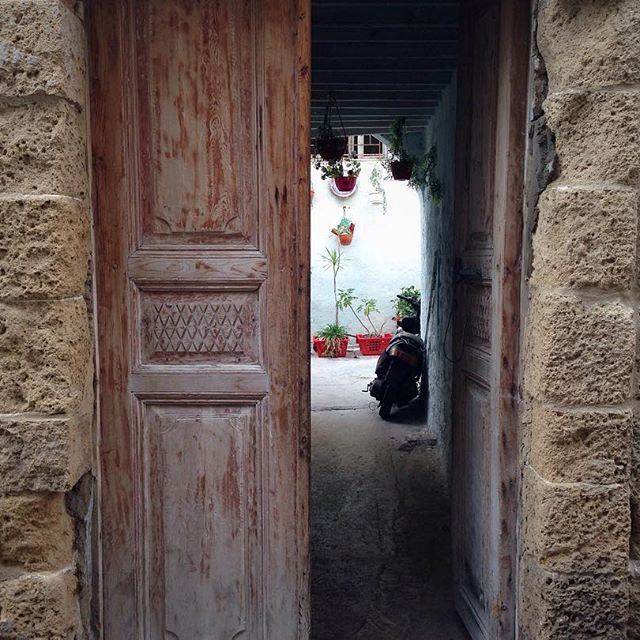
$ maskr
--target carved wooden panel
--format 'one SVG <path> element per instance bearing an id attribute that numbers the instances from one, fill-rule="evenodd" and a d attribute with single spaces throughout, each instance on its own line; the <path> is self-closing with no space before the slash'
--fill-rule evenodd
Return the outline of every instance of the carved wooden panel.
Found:
<path id="1" fill-rule="evenodd" d="M 257 364 L 261 361 L 258 325 L 258 292 L 228 292 L 224 291 L 196 292 L 155 292 L 143 291 L 141 295 L 141 332 L 142 364 L 239 363 Z"/>
<path id="2" fill-rule="evenodd" d="M 308 636 L 308 373 L 302 353 L 308 348 L 309 18 L 309 0 L 89 0 L 87 22 L 90 31 L 93 188 L 95 208 L 100 413 L 100 570 L 101 636 L 106 640 L 294 640 Z"/>
<path id="3" fill-rule="evenodd" d="M 183 640 L 213 638 L 224 640 L 258 636 L 260 530 L 263 500 L 261 481 L 261 434 L 254 407 L 149 405 L 143 413 L 144 530 L 137 533 L 141 539 L 147 538 L 148 613 L 150 637 Z"/>
<path id="4" fill-rule="evenodd" d="M 464 440 L 464 449 L 470 453 L 467 459 L 468 468 L 464 472 L 467 479 L 463 497 L 465 518 L 462 526 L 463 530 L 462 561 L 466 569 L 461 587 L 467 600 L 467 604 L 476 617 L 476 621 L 480 627 L 486 630 L 488 623 L 486 618 L 489 594 L 485 592 L 485 588 L 490 582 L 489 558 L 493 544 L 491 538 L 491 530 L 487 526 L 487 509 L 491 502 L 491 480 L 489 476 L 490 428 L 490 386 L 471 377 L 465 376 L 464 386 L 465 390 L 464 426 L 462 436 Z"/>
<path id="5" fill-rule="evenodd" d="M 468 142 L 469 166 L 468 202 L 467 241 L 467 249 L 492 247 L 493 207 L 493 193 L 495 162 L 495 138 L 498 40 L 495 36 L 499 26 L 499 7 L 495 5 L 477 16 L 477 30 L 473 45 L 471 64 L 473 65 L 472 82 L 473 108 L 470 115 L 470 137 Z"/>
<path id="6" fill-rule="evenodd" d="M 257 119 L 254 2 L 229 3 L 225 0 L 213 0 L 208 2 L 149 0 L 136 3 L 138 29 L 136 47 L 139 64 L 138 87 L 140 110 L 140 150 L 142 229 L 145 244 L 213 244 L 256 245 L 256 127 Z"/>
<path id="7" fill-rule="evenodd" d="M 467 317 L 465 323 L 465 344 L 481 348 L 486 351 L 490 349 L 491 345 L 491 339 L 492 325 L 491 318 L 492 288 L 490 284 L 488 285 L 480 285 L 468 286 L 465 291 L 465 302 L 467 306 Z"/>
<path id="8" fill-rule="evenodd" d="M 506 0 L 466 0 L 460 4 L 461 16 L 456 147 L 455 262 L 462 282 L 455 291 L 454 344 L 465 345 L 454 365 L 452 485 L 452 530 L 454 554 L 454 596 L 456 608 L 473 640 L 512 640 L 517 637 L 515 597 L 517 553 L 516 526 L 518 488 L 518 400 L 520 241 L 527 83 L 529 28 L 529 3 Z"/>

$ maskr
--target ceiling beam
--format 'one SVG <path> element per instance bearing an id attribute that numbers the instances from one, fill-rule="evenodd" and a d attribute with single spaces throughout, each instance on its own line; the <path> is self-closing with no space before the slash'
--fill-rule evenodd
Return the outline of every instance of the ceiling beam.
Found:
<path id="1" fill-rule="evenodd" d="M 344 101 L 339 103 L 339 112 L 342 114 L 348 114 L 354 112 L 361 112 L 365 111 L 374 113 L 392 111 L 409 111 L 413 112 L 431 109 L 437 106 L 438 102 L 434 100 L 419 102 L 412 101 L 411 103 L 395 100 L 388 100 L 384 101 L 365 101 L 356 103 L 349 101 Z M 313 112 L 324 113 L 326 101 L 312 101 L 312 108 Z"/>
<path id="2" fill-rule="evenodd" d="M 312 62 L 312 72 L 325 71 L 331 71 L 338 74 L 348 71 L 417 71 L 450 71 L 456 67 L 456 57 L 436 57 L 424 58 L 420 57 L 402 58 L 392 56 L 384 58 L 348 57 L 343 56 L 337 57 L 331 57 L 321 56 Z"/>
<path id="3" fill-rule="evenodd" d="M 424 40 L 416 42 L 399 41 L 394 43 L 362 42 L 356 42 L 344 41 L 336 43 L 332 42 L 312 42 L 312 58 L 314 62 L 326 57 L 340 57 L 344 58 L 361 57 L 372 59 L 377 58 L 391 58 L 420 57 L 424 58 L 431 57 L 457 57 L 457 42 L 441 42 L 435 43 Z"/>
<path id="4" fill-rule="evenodd" d="M 427 88 L 417 88 L 408 83 L 407 88 L 403 88 L 401 84 L 394 87 L 377 87 L 373 89 L 369 87 L 343 87 L 332 92 L 327 90 L 320 89 L 313 85 L 311 87 L 311 100 L 327 103 L 330 93 L 341 105 L 343 101 L 352 101 L 356 102 L 382 100 L 394 100 L 406 102 L 413 100 L 438 100 L 443 92 L 439 89 Z"/>
<path id="5" fill-rule="evenodd" d="M 325 71 L 311 71 L 311 78 L 312 86 L 316 89 L 335 87 L 337 88 L 360 87 L 371 89 L 400 87 L 411 88 L 435 87 L 441 89 L 447 86 L 451 77 L 451 71 L 426 71 L 422 73 L 415 71 L 356 71 L 348 73 L 339 70 Z"/>
<path id="6" fill-rule="evenodd" d="M 424 115 L 431 115 L 434 111 L 434 107 L 410 108 L 403 107 L 402 105 L 380 108 L 371 108 L 363 107 L 353 110 L 341 109 L 340 116 L 342 120 L 364 116 L 369 117 L 389 116 L 394 117 L 398 116 L 415 117 L 420 117 Z M 324 109 L 319 108 L 312 110 L 312 115 L 314 119 L 322 119 L 324 114 Z M 336 115 L 334 119 L 339 121 Z"/>
<path id="7" fill-rule="evenodd" d="M 446 6 L 434 7 L 428 5 L 399 7 L 392 3 L 386 6 L 371 6 L 366 9 L 350 6 L 350 2 L 346 2 L 340 7 L 321 6 L 312 6 L 312 27 L 318 27 L 338 25 L 364 27 L 381 26 L 389 28 L 408 25 L 416 25 L 426 28 L 456 27 L 458 23 L 458 8 Z"/>
<path id="8" fill-rule="evenodd" d="M 376 42 L 382 46 L 386 43 L 395 43 L 403 41 L 457 43 L 457 28 L 450 26 L 428 26 L 407 24 L 389 25 L 380 26 L 363 24 L 362 21 L 355 26 L 346 24 L 312 25 L 312 42 Z"/>

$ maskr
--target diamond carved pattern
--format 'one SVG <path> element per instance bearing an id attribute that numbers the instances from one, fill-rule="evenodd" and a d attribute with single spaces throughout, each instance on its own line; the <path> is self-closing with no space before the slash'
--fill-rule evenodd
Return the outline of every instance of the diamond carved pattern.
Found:
<path id="1" fill-rule="evenodd" d="M 466 334 L 471 343 L 479 345 L 490 346 L 491 342 L 491 297 L 492 295 L 491 286 L 485 287 L 473 287 L 467 292 L 466 303 L 468 310 L 466 329 Z"/>
<path id="2" fill-rule="evenodd" d="M 153 324 L 153 352 L 178 353 L 244 354 L 244 332 L 247 315 L 245 305 L 232 303 L 157 303 L 152 306 L 154 311 Z"/>
<path id="3" fill-rule="evenodd" d="M 157 292 L 143 292 L 142 297 L 143 328 L 142 343 L 142 362 L 172 364 L 207 363 L 259 363 L 259 340 L 257 328 L 257 292 L 202 293 L 196 292 L 174 294 L 170 296 Z"/>

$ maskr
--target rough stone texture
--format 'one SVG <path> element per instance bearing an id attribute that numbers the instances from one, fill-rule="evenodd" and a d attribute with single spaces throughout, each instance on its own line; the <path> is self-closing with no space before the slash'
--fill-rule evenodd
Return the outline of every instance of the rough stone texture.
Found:
<path id="1" fill-rule="evenodd" d="M 5 565 L 18 566 L 26 570 L 39 571 L 56 570 L 72 564 L 73 558 L 73 535 L 74 525 L 72 520 L 65 510 L 64 493 L 48 493 L 23 496 L 6 496 L 0 498 L 0 562 Z"/>
<path id="2" fill-rule="evenodd" d="M 88 211 L 82 202 L 72 198 L 55 196 L 17 197 L 0 198 L 0 298 L 49 298 L 83 295 L 88 267 Z"/>
<path id="3" fill-rule="evenodd" d="M 85 302 L 81 298 L 62 301 L 37 303 L 0 304 L 0 405 L 5 413 L 29 411 L 53 414 L 69 412 L 80 407 L 88 392 L 87 385 L 91 350 Z"/>
<path id="4" fill-rule="evenodd" d="M 628 640 L 640 640 L 640 577 L 634 576 L 629 583 L 629 611 L 630 613 L 628 622 L 627 635 Z"/>
<path id="5" fill-rule="evenodd" d="M 27 574 L 15 579 L 0 582 L 0 639 L 7 640 L 74 640 L 78 621 L 75 577 L 69 572 L 50 574 Z"/>
<path id="6" fill-rule="evenodd" d="M 630 505 L 632 528 L 631 526 L 630 557 L 635 560 L 640 560 L 640 417 L 636 413 L 634 417 L 631 466 L 630 473 Z"/>
<path id="7" fill-rule="evenodd" d="M 88 192 L 87 184 L 85 132 L 84 117 L 75 106 L 62 99 L 38 99 L 25 102 L 0 104 L 0 192 L 31 194 L 36 193 L 68 195 L 83 198 Z"/>
<path id="8" fill-rule="evenodd" d="M 533 112 L 533 125 L 545 116 L 557 151 L 556 161 L 538 167 L 538 175 L 555 179 L 539 200 L 533 199 L 538 225 L 534 226 L 532 303 L 528 308 L 524 368 L 525 389 L 523 459 L 528 462 L 522 507 L 524 556 L 520 565 L 520 637 L 524 640 L 626 639 L 629 613 L 629 637 L 633 639 L 640 615 L 640 590 L 634 583 L 629 611 L 628 560 L 640 550 L 640 495 L 638 443 L 640 434 L 629 405 L 637 388 L 638 362 L 633 362 L 639 335 L 636 329 L 638 253 L 638 191 L 640 176 L 640 4 L 635 0 L 537 0 L 534 21 L 548 92 L 543 113 Z"/>
<path id="9" fill-rule="evenodd" d="M 549 125 L 556 135 L 556 150 L 558 155 L 561 181 L 574 183 L 603 182 L 636 186 L 640 179 L 640 91 L 620 91 L 616 92 L 577 92 L 551 94 L 544 103 Z"/>
<path id="10" fill-rule="evenodd" d="M 538 566 L 532 558 L 526 556 L 522 563 L 520 572 L 521 594 L 525 594 L 520 612 L 521 630 L 520 639 L 525 640 L 593 640 L 597 638 L 605 640 L 622 640 L 626 638 L 626 625 L 628 609 L 628 588 L 626 575 L 560 574 L 546 571 Z"/>
<path id="11" fill-rule="evenodd" d="M 0 418 L 0 476 L 2 480 L 0 491 L 6 493 L 28 491 L 70 491 L 82 474 L 90 468 L 91 460 L 91 431 L 89 418 L 80 419 L 65 417 L 45 419 L 19 416 Z"/>
<path id="12" fill-rule="evenodd" d="M 532 467 L 544 478 L 552 482 L 582 482 L 608 484 L 628 482 L 630 469 L 633 419 L 631 410 L 572 411 L 535 406 L 532 413 L 530 458 Z"/>
<path id="13" fill-rule="evenodd" d="M 539 200 L 539 220 L 537 232 L 534 239 L 534 269 L 532 284 L 538 285 L 582 287 L 627 288 L 633 283 L 635 272 L 637 218 L 639 203 L 638 193 L 629 191 L 590 189 L 570 190 L 566 188 L 548 189 Z"/>
<path id="14" fill-rule="evenodd" d="M 574 572 L 597 573 L 620 573 L 625 571 L 628 565 L 630 524 L 628 491 L 626 485 L 553 484 L 542 479 L 530 468 L 525 469 L 523 494 L 528 507 L 524 515 L 523 537 L 525 548 L 538 563 L 547 570 L 567 573 Z"/>
<path id="15" fill-rule="evenodd" d="M 64 97 L 81 104 L 85 101 L 86 53 L 83 25 L 67 4 L 56 0 L 0 0 L 0 95 L 11 96 L 22 96 L 39 93 Z"/>
<path id="16" fill-rule="evenodd" d="M 540 0 L 538 16 L 538 45 L 545 60 L 551 84 L 557 90 L 571 88 L 640 83 L 640 6 L 637 0 Z"/>
<path id="17" fill-rule="evenodd" d="M 539 293 L 533 301 L 530 312 L 528 350 L 529 359 L 525 377 L 528 391 L 536 398 L 571 404 L 612 404 L 624 401 L 630 397 L 633 362 L 635 351 L 635 330 L 632 310 L 623 304 L 615 302 L 595 302 L 588 305 L 575 295 L 555 293 Z"/>

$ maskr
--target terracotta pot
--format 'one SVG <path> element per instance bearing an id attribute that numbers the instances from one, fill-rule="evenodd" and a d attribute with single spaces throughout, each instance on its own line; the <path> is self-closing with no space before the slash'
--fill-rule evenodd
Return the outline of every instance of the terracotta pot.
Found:
<path id="1" fill-rule="evenodd" d="M 321 139 L 316 141 L 316 148 L 317 152 L 324 161 L 335 162 L 341 159 L 347 150 L 347 138 L 339 137 L 333 138 Z"/>
<path id="2" fill-rule="evenodd" d="M 390 163 L 391 172 L 394 179 L 398 181 L 402 181 L 410 179 L 413 168 L 413 162 L 409 160 L 401 160 L 399 161 L 394 161 Z"/>
<path id="3" fill-rule="evenodd" d="M 327 340 L 325 339 L 314 336 L 313 341 L 313 350 L 317 353 L 318 357 L 346 357 L 348 347 L 349 339 L 348 337 L 339 339 L 339 347 L 338 351 L 334 355 L 330 356 L 325 355 Z"/>
<path id="4" fill-rule="evenodd" d="M 346 246 L 350 245 L 352 243 L 353 235 L 352 233 L 341 233 L 339 236 L 339 240 L 341 245 Z"/>
<path id="5" fill-rule="evenodd" d="M 357 178 L 356 176 L 343 176 L 334 178 L 334 182 L 337 189 L 341 192 L 350 192 L 354 189 L 356 184 Z"/>

